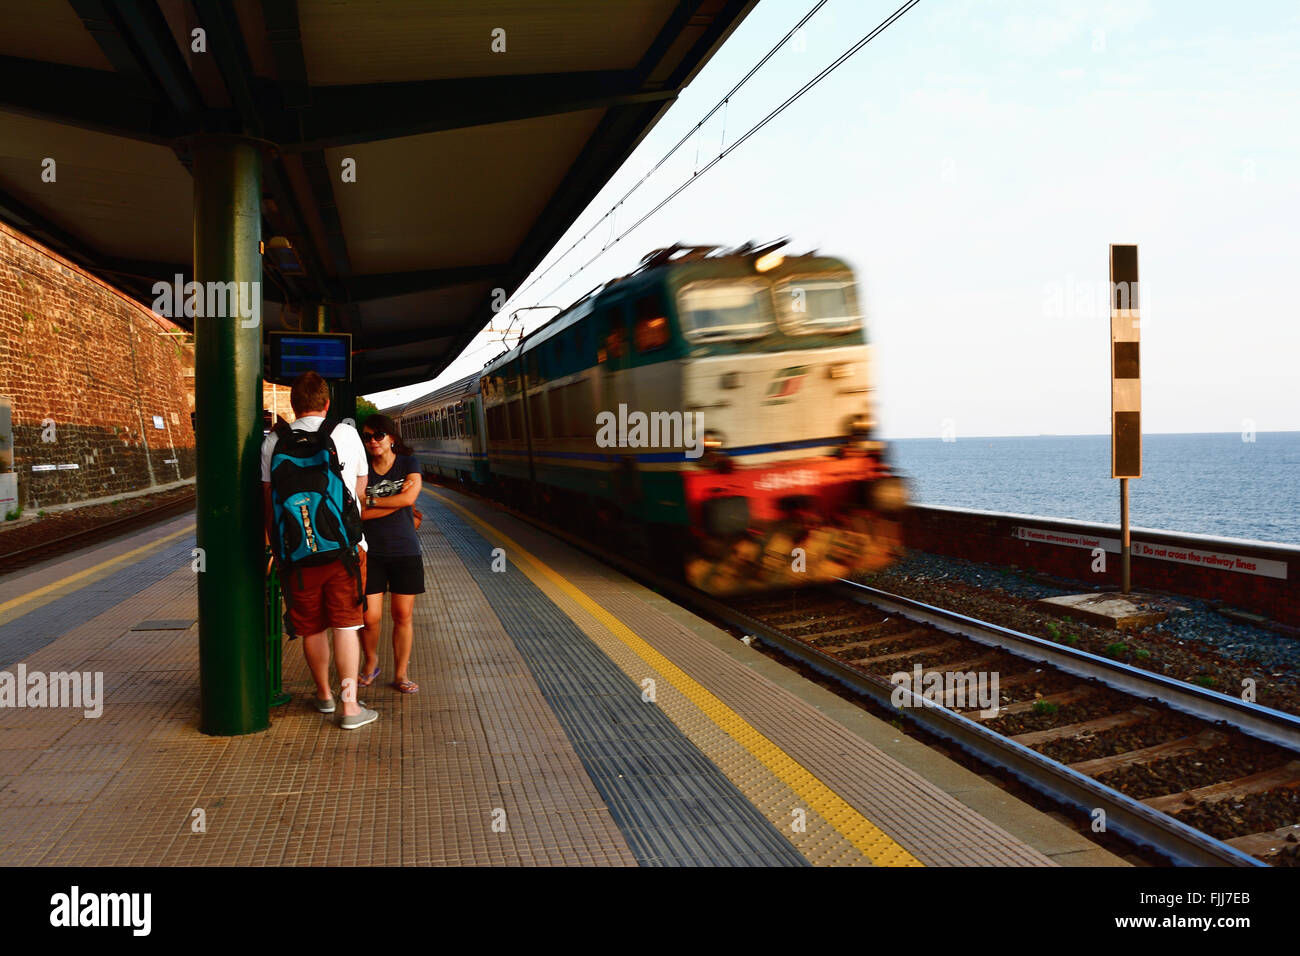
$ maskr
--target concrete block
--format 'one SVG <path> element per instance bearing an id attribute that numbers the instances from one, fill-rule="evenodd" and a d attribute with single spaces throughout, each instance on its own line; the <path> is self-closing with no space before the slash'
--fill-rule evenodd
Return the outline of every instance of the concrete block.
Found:
<path id="1" fill-rule="evenodd" d="M 1070 616 L 1092 624 L 1124 630 L 1137 630 L 1159 623 L 1167 616 L 1165 612 L 1150 610 L 1150 600 L 1134 594 L 1125 595 L 1114 592 L 1102 592 L 1061 596 L 1039 600 L 1035 606 L 1039 609 L 1056 616 Z"/>

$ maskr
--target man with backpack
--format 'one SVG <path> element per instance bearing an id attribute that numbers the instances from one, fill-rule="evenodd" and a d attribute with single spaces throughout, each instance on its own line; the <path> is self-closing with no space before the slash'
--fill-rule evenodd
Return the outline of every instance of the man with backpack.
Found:
<path id="1" fill-rule="evenodd" d="M 279 571 L 289 633 L 303 638 L 304 655 L 316 685 L 315 707 L 323 714 L 333 714 L 336 708 L 329 680 L 330 647 L 325 631 L 333 630 L 334 657 L 342 692 L 342 729 L 355 729 L 377 720 L 378 714 L 358 703 L 356 693 L 360 654 L 359 629 L 364 625 L 366 548 L 358 502 L 364 499 L 369 469 L 367 456 L 354 426 L 325 420 L 329 405 L 328 385 L 318 373 L 308 370 L 293 380 L 290 399 L 296 420 L 289 426 L 281 420 L 263 441 L 261 459 L 266 526 Z"/>

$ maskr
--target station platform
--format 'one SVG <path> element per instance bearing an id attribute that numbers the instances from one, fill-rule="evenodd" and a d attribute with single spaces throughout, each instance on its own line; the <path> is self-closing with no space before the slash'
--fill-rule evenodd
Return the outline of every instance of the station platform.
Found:
<path id="1" fill-rule="evenodd" d="M 405 696 L 391 689 L 391 642 L 381 640 L 382 674 L 360 697 L 381 718 L 356 732 L 344 732 L 310 706 L 312 687 L 298 642 L 284 642 L 284 683 L 294 700 L 273 710 L 268 732 L 219 739 L 199 734 L 194 521 L 183 517 L 101 547 L 0 578 L 0 671 L 103 673 L 102 716 L 70 708 L 0 708 L 0 865 L 390 865 L 1125 866 L 1065 825 L 591 558 L 486 503 L 439 487 L 426 487 L 421 505 L 427 592 L 415 601 L 415 646 L 410 672 L 421 692 Z"/>

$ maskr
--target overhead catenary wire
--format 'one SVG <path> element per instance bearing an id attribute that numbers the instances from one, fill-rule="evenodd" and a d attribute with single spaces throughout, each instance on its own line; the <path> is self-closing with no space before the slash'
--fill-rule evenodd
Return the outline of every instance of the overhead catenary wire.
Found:
<path id="1" fill-rule="evenodd" d="M 604 243 L 597 253 L 571 273 L 543 299 L 550 299 L 576 276 L 589 267 L 607 251 L 629 235 L 692 184 L 743 144 L 915 6 L 921 0 L 908 0 L 751 127 L 729 146 L 721 147 L 719 153 L 702 169 L 697 170 L 668 195 L 621 233 Z M 746 74 L 724 97 L 607 211 L 604 215 L 563 253 L 511 298 L 517 298 L 533 287 L 587 238 L 608 218 L 719 109 L 727 107 L 730 99 L 828 0 L 820 0 Z M 485 348 L 486 344 L 466 354 L 472 355 Z"/>
<path id="2" fill-rule="evenodd" d="M 592 264 L 610 248 L 616 245 L 702 176 L 724 159 L 855 54 L 917 4 L 921 0 L 908 0 L 888 17 L 751 127 L 730 146 L 721 149 L 718 155 L 700 170 L 694 172 L 668 195 L 605 246 L 548 294 L 546 298 L 552 298 L 565 284 Z"/>
<path id="3" fill-rule="evenodd" d="M 721 99 L 685 134 L 575 242 L 524 287 L 515 293 L 515 297 L 521 296 L 534 286 L 571 253 L 609 218 L 615 214 L 617 209 L 675 154 L 679 148 L 698 132 L 719 109 L 725 109 L 729 101 L 758 71 L 773 56 L 829 1 L 819 0 L 803 16 L 731 89 L 725 96 Z M 605 249 L 611 246 L 617 239 L 605 245 Z"/>
<path id="4" fill-rule="evenodd" d="M 510 335 L 516 321 L 523 311 L 552 308 L 560 310 L 560 306 L 543 305 L 524 307 L 514 310 L 510 316 L 507 326 L 501 333 L 501 340 L 490 339 L 481 344 L 476 348 L 463 353 L 459 358 L 464 358 L 474 355 L 495 344 L 502 344 L 505 351 L 509 351 L 511 347 L 509 340 Z M 521 325 L 520 331 L 517 335 L 522 339 L 525 333 Z M 494 331 L 489 328 L 487 331 Z"/>

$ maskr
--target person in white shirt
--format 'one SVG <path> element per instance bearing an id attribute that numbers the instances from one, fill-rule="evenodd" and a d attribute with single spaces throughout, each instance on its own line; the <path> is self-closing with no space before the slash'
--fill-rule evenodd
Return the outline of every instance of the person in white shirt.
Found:
<path id="1" fill-rule="evenodd" d="M 358 704 L 356 692 L 361 649 L 358 631 L 364 624 L 364 605 L 358 603 L 356 579 L 341 559 L 330 564 L 296 569 L 280 581 L 288 596 L 286 621 L 291 634 L 302 635 L 304 655 L 316 686 L 315 707 L 322 713 L 334 713 L 335 705 L 329 681 L 330 645 L 324 632 L 332 629 L 335 663 L 342 690 L 342 728 L 351 730 L 377 720 L 378 714 Z M 324 421 L 330 402 L 327 382 L 311 370 L 295 378 L 289 398 L 296 418 L 290 427 L 296 430 L 317 431 Z M 331 434 L 342 468 L 344 482 L 353 488 L 358 514 L 365 496 L 369 470 L 369 461 L 356 429 L 347 423 L 337 423 Z M 273 430 L 265 437 L 261 451 L 261 472 L 267 533 L 272 539 L 277 534 L 272 509 L 271 463 L 278 437 Z M 364 590 L 366 544 L 363 535 L 357 550 Z"/>

